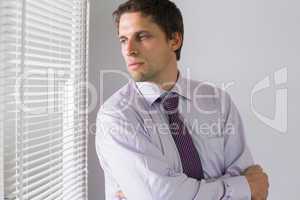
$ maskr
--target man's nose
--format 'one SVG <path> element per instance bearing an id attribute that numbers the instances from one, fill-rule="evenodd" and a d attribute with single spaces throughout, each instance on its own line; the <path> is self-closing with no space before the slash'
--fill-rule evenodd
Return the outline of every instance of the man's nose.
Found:
<path id="1" fill-rule="evenodd" d="M 128 40 L 126 46 L 126 52 L 127 56 L 133 56 L 138 54 L 137 46 L 134 40 Z"/>

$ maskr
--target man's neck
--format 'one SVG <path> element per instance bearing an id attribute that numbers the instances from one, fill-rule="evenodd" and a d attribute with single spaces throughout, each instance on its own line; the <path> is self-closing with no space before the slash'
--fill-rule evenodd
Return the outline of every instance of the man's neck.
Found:
<path id="1" fill-rule="evenodd" d="M 160 88 L 164 90 L 169 91 L 173 88 L 176 83 L 177 79 L 179 75 L 179 71 L 176 66 L 175 70 L 172 70 L 168 75 L 165 80 L 162 80 L 158 83 L 156 83 Z"/>

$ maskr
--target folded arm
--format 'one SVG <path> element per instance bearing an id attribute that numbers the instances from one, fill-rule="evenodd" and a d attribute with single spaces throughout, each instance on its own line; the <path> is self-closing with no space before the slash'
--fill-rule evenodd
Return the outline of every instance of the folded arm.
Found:
<path id="1" fill-rule="evenodd" d="M 224 197 L 231 199 L 250 199 L 250 193 L 248 183 L 244 176 L 237 174 L 232 174 L 228 173 L 220 179 L 210 180 L 203 180 L 200 182 L 195 179 L 187 177 L 184 173 L 172 173 L 172 167 L 168 162 L 160 150 L 151 142 L 142 128 L 138 126 L 138 122 L 128 121 L 124 118 L 99 112 L 97 126 L 96 147 L 100 163 L 105 172 L 111 174 L 119 184 L 122 191 L 128 200 L 154 200 L 183 200 L 198 200 L 202 199 L 211 200 L 221 199 Z M 234 161 L 231 165 L 234 166 Z"/>

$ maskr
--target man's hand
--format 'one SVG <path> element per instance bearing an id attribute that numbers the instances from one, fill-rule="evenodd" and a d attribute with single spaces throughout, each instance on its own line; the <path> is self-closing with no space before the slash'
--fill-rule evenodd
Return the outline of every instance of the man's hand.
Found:
<path id="1" fill-rule="evenodd" d="M 241 174 L 245 176 L 249 184 L 251 191 L 252 200 L 266 200 L 267 198 L 269 185 L 268 178 L 267 174 L 263 172 L 263 169 L 258 165 L 253 165 L 246 169 L 246 170 Z M 126 198 L 123 192 L 122 191 L 118 191 L 116 194 L 117 199 L 120 200 L 125 200 Z"/>
<path id="2" fill-rule="evenodd" d="M 122 191 L 118 191 L 116 194 L 116 198 L 119 200 L 125 200 L 126 198 L 123 192 Z"/>
<path id="3" fill-rule="evenodd" d="M 241 174 L 245 176 L 249 184 L 251 191 L 252 200 L 266 200 L 267 198 L 269 185 L 268 178 L 267 174 L 263 172 L 263 169 L 258 165 L 253 165 L 246 169 L 246 170 Z"/>

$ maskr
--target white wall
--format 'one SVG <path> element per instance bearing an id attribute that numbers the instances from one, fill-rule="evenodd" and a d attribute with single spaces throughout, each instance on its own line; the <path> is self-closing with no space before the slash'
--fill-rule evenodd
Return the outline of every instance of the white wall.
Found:
<path id="1" fill-rule="evenodd" d="M 300 2 L 296 0 L 260 0 L 244 1 L 230 0 L 226 1 L 216 0 L 207 1 L 201 0 L 194 0 L 184 1 L 176 0 L 177 5 L 182 9 L 185 25 L 185 37 L 181 64 L 183 73 L 194 79 L 206 80 L 218 85 L 234 83 L 227 90 L 231 95 L 238 107 L 243 118 L 248 142 L 256 162 L 262 165 L 269 175 L 270 183 L 270 189 L 269 200 L 280 200 L 284 199 L 295 200 L 299 198 L 300 159 L 298 155 L 300 138 L 298 131 L 299 117 L 298 118 L 300 95 L 296 93 L 300 89 L 298 80 L 300 61 Z M 103 88 L 100 91 L 99 70 L 106 69 L 117 69 L 127 71 L 122 60 L 112 21 L 111 13 L 121 1 L 91 0 L 90 74 L 90 81 L 97 86 L 98 94 L 103 93 L 104 100 L 125 83 L 124 77 L 112 76 L 104 79 Z M 91 133 L 89 151 L 89 200 L 104 200 L 103 185 L 103 179 L 94 149 L 94 137 Z M 255 93 L 253 97 L 253 109 L 251 109 L 251 94 L 256 84 L 268 76 L 270 81 L 270 87 Z M 288 81 L 279 85 L 275 85 L 274 73 L 281 69 L 287 69 Z M 287 117 L 288 126 L 286 131 L 280 132 L 279 129 L 285 126 L 278 126 L 284 121 L 285 101 L 284 92 L 288 88 Z M 271 128 L 272 121 L 260 120 L 258 114 L 273 119 L 276 112 L 283 118 L 274 123 L 278 128 Z M 92 130 L 98 106 L 89 114 Z M 284 71 L 276 73 L 280 78 L 284 78 Z M 279 107 L 275 110 L 276 102 Z"/>

